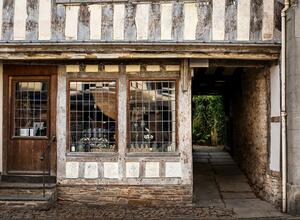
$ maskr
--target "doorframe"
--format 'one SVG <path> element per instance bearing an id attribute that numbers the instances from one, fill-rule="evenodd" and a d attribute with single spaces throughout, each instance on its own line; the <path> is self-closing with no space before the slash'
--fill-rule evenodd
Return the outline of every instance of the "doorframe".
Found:
<path id="1" fill-rule="evenodd" d="M 3 171 L 2 175 L 7 175 L 7 161 L 8 153 L 7 149 L 10 136 L 10 129 L 9 125 L 11 118 L 7 117 L 11 107 L 9 106 L 10 100 L 10 93 L 11 88 L 9 88 L 10 82 L 10 77 L 24 77 L 28 76 L 32 77 L 45 76 L 50 76 L 50 90 L 49 97 L 50 101 L 49 105 L 50 111 L 50 129 L 49 134 L 56 134 L 56 114 L 57 84 L 57 66 L 41 65 L 17 65 L 3 64 L 3 142 L 3 158 L 2 163 Z M 57 148 L 56 143 L 51 144 L 50 159 L 50 176 L 56 176 L 57 162 Z M 51 140 L 51 136 L 49 136 L 49 140 Z"/>

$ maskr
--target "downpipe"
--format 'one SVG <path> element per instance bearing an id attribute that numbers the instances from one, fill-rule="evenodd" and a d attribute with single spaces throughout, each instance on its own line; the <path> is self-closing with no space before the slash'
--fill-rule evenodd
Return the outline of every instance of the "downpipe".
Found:
<path id="1" fill-rule="evenodd" d="M 287 130 L 286 132 L 287 124 L 286 99 L 286 13 L 290 6 L 290 2 L 289 0 L 285 0 L 284 5 L 284 7 L 281 13 L 282 30 L 281 47 L 281 140 L 282 162 L 282 212 L 287 212 L 287 163 Z"/>

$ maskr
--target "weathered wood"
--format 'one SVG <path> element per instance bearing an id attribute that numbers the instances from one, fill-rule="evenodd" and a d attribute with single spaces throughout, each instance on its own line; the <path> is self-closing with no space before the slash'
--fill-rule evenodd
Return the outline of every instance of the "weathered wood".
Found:
<path id="1" fill-rule="evenodd" d="M 135 41 L 136 39 L 136 34 L 137 36 L 136 29 L 135 19 L 136 11 L 136 6 L 135 4 L 128 3 L 125 7 L 125 40 L 131 41 Z"/>
<path id="2" fill-rule="evenodd" d="M 253 41 L 258 41 L 262 40 L 262 28 L 263 10 L 263 0 L 251 0 L 250 19 L 250 40 Z"/>
<path id="3" fill-rule="evenodd" d="M 212 18 L 212 0 L 207 0 L 207 2 L 199 2 L 198 5 L 198 11 L 197 9 L 198 15 L 198 21 L 196 33 L 196 38 L 197 40 L 209 42 L 211 39 Z"/>
<path id="4" fill-rule="evenodd" d="M 238 2 L 235 0 L 226 0 L 225 17 L 225 40 L 232 41 L 236 40 L 237 36 L 237 6 Z"/>
<path id="5" fill-rule="evenodd" d="M 56 41 L 60 41 L 65 39 L 65 14 L 66 14 L 64 5 L 55 5 L 55 3 L 53 3 L 52 10 L 52 20 L 51 24 L 52 34 L 52 40 Z"/>
<path id="6" fill-rule="evenodd" d="M 182 2 L 174 2 L 173 6 L 173 10 L 172 14 L 173 18 L 172 23 L 172 39 L 178 41 L 182 41 L 183 39 L 183 28 L 182 28 L 184 24 L 184 3 Z"/>
<path id="7" fill-rule="evenodd" d="M 152 3 L 150 9 L 149 27 L 149 40 L 152 41 L 157 41 L 161 39 L 161 9 L 160 4 L 154 3 Z"/>
<path id="8" fill-rule="evenodd" d="M 13 38 L 13 31 L 14 7 L 14 1 L 10 0 L 3 0 L 3 4 L 2 21 L 2 39 L 5 40 L 12 40 Z"/>
<path id="9" fill-rule="evenodd" d="M 38 39 L 38 29 L 39 11 L 39 1 L 37 0 L 27 0 L 27 12 L 28 16 L 26 22 L 26 40 L 30 40 L 29 41 Z"/>
<path id="10" fill-rule="evenodd" d="M 280 41 L 281 37 L 281 12 L 284 7 L 283 3 L 279 0 L 273 0 L 275 1 L 274 12 L 274 40 L 276 41 Z"/>
<path id="11" fill-rule="evenodd" d="M 102 40 L 107 41 L 112 41 L 113 37 L 113 17 L 114 9 L 112 4 L 107 4 L 102 7 L 102 21 L 101 36 Z"/>
<path id="12" fill-rule="evenodd" d="M 90 12 L 87 4 L 81 4 L 79 10 L 78 28 L 78 40 L 89 40 L 90 38 Z"/>

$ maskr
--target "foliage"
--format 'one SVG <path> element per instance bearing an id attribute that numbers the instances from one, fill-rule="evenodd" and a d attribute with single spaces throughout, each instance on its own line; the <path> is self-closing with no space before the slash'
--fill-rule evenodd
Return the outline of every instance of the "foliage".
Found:
<path id="1" fill-rule="evenodd" d="M 220 145 L 224 144 L 224 132 L 225 126 L 224 113 L 223 100 L 222 96 L 193 96 L 193 125 L 192 129 L 193 137 L 193 141 L 195 144 L 216 145 Z"/>

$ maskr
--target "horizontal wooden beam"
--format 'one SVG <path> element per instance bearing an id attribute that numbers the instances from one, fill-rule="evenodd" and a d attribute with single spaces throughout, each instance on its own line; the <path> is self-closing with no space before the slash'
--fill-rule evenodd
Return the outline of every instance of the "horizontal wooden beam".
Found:
<path id="1" fill-rule="evenodd" d="M 4 43 L 0 44 L 0 60 L 83 60 L 88 59 L 92 60 L 111 59 L 140 59 L 183 58 L 219 59 L 261 60 L 269 61 L 272 60 L 278 60 L 280 53 L 280 45 L 256 44 L 219 44 L 197 43 L 83 43 L 24 43 L 20 42 L 18 43 Z"/>

